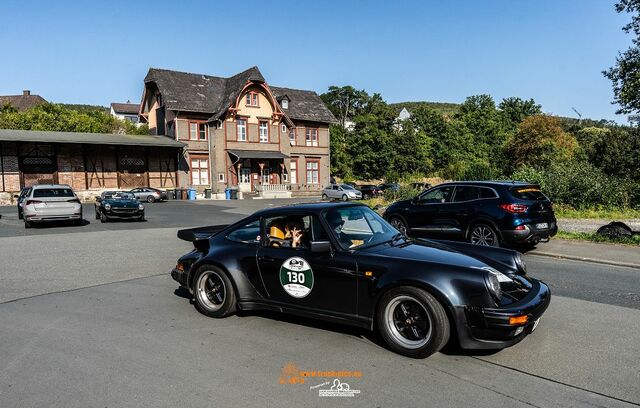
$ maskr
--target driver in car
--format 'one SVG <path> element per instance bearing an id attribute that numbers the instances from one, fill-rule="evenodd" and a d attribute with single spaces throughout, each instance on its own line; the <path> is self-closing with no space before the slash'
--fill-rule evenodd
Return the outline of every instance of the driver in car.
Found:
<path id="1" fill-rule="evenodd" d="M 354 243 L 346 234 L 342 232 L 343 227 L 345 222 L 338 210 L 333 209 L 327 212 L 326 219 L 329 225 L 334 232 L 337 238 L 340 243 L 347 247 L 353 247 Z"/>

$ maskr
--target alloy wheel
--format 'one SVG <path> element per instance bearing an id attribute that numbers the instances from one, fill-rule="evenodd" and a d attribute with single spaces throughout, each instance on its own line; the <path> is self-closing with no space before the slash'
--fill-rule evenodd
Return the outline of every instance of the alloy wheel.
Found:
<path id="1" fill-rule="evenodd" d="M 393 218 L 390 223 L 395 228 L 406 236 L 407 232 L 407 228 L 402 220 L 401 220 L 397 218 Z"/>
<path id="2" fill-rule="evenodd" d="M 217 311 L 223 306 L 226 294 L 226 289 L 224 281 L 218 272 L 208 271 L 201 274 L 196 285 L 196 295 L 201 305 L 211 311 Z"/>
<path id="3" fill-rule="evenodd" d="M 402 295 L 393 299 L 385 308 L 385 319 L 389 328 L 389 332 L 396 342 L 410 349 L 416 349 L 421 347 L 428 343 L 432 334 L 432 323 L 430 315 L 424 306 L 412 296 Z"/>
<path id="4" fill-rule="evenodd" d="M 485 225 L 479 225 L 474 227 L 471 233 L 471 243 L 477 245 L 489 246 L 493 246 L 497 243 L 497 238 L 495 234 L 491 228 Z"/>

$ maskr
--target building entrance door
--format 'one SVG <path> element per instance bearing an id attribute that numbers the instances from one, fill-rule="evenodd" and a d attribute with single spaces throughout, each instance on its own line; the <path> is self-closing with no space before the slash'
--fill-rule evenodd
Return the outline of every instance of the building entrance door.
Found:
<path id="1" fill-rule="evenodd" d="M 240 170 L 239 180 L 239 184 L 238 185 L 239 191 L 246 192 L 250 192 L 251 190 L 251 169 L 247 167 L 242 167 Z"/>

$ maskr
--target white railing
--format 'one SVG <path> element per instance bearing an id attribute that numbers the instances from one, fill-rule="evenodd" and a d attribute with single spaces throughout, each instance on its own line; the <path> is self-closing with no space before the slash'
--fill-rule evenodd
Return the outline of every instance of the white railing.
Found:
<path id="1" fill-rule="evenodd" d="M 290 184 L 256 184 L 254 189 L 258 192 L 284 192 L 292 190 Z"/>

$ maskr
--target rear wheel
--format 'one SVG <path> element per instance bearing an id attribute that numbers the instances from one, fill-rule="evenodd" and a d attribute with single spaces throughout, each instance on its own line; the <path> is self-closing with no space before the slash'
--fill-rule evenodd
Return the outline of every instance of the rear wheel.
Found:
<path id="1" fill-rule="evenodd" d="M 328 198 L 327 194 L 322 194 L 322 200 L 328 200 Z"/>
<path id="2" fill-rule="evenodd" d="M 147 197 L 147 202 L 152 203 L 154 203 L 156 200 L 154 196 L 151 195 Z"/>
<path id="3" fill-rule="evenodd" d="M 348 199 L 347 195 L 345 194 L 343 194 L 341 198 L 342 201 L 347 201 Z"/>
<path id="4" fill-rule="evenodd" d="M 233 286 L 226 274 L 217 268 L 207 265 L 200 268 L 194 278 L 194 289 L 195 305 L 198 310 L 205 315 L 218 318 L 225 317 L 235 312 L 236 308 L 236 298 Z"/>
<path id="5" fill-rule="evenodd" d="M 475 245 L 491 246 L 496 247 L 500 246 L 498 235 L 492 227 L 488 225 L 483 223 L 479 223 L 474 225 L 471 229 L 469 235 L 469 242 Z"/>
<path id="6" fill-rule="evenodd" d="M 363 199 L 367 200 L 367 199 L 371 198 L 369 194 L 365 193 L 364 195 L 363 193 Z"/>
<path id="7" fill-rule="evenodd" d="M 391 290 L 382 297 L 377 309 L 377 321 L 380 334 L 391 349 L 400 354 L 415 358 L 425 358 L 438 351 L 448 342 L 450 334 L 450 325 L 444 309 L 440 303 L 425 290 L 414 287 L 400 287 Z"/>

